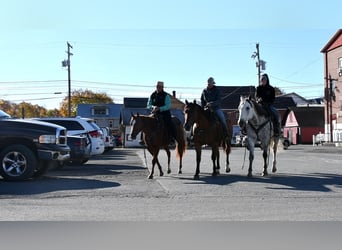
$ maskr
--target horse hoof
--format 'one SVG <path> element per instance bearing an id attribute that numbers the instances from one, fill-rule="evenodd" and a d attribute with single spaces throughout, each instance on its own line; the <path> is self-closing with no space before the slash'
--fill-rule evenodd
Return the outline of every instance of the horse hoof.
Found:
<path id="1" fill-rule="evenodd" d="M 250 171 L 247 176 L 248 177 L 250 178 L 253 177 L 252 173 Z"/>
<path id="2" fill-rule="evenodd" d="M 277 170 L 278 169 L 274 167 L 272 170 L 272 171 L 274 174 Z"/>
<path id="3" fill-rule="evenodd" d="M 164 176 L 164 173 L 162 172 L 161 171 L 160 176 Z"/>
<path id="4" fill-rule="evenodd" d="M 180 170 L 179 169 L 178 174 L 182 174 L 182 170 Z"/>
<path id="5" fill-rule="evenodd" d="M 226 167 L 226 173 L 230 173 L 231 169 L 228 167 Z"/>
<path id="6" fill-rule="evenodd" d="M 170 174 L 171 172 L 171 170 L 168 170 L 167 173 Z"/>
<path id="7" fill-rule="evenodd" d="M 199 180 L 199 175 L 194 175 L 194 180 Z"/>
<path id="8" fill-rule="evenodd" d="M 149 179 L 153 179 L 153 175 L 149 175 L 148 178 Z"/>
<path id="9" fill-rule="evenodd" d="M 218 176 L 220 174 L 217 170 L 216 172 L 213 172 L 212 175 L 214 177 Z"/>
<path id="10" fill-rule="evenodd" d="M 265 171 L 260 175 L 263 176 L 268 176 L 268 172 L 266 171 Z"/>

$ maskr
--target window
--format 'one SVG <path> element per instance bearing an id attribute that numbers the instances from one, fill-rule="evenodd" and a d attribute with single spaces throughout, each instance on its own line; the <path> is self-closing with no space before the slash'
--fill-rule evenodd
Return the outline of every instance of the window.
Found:
<path id="1" fill-rule="evenodd" d="M 107 107 L 93 107 L 92 110 L 92 115 L 107 115 L 109 114 L 108 109 Z"/>
<path id="2" fill-rule="evenodd" d="M 338 76 L 341 77 L 342 77 L 342 57 L 338 59 Z"/>

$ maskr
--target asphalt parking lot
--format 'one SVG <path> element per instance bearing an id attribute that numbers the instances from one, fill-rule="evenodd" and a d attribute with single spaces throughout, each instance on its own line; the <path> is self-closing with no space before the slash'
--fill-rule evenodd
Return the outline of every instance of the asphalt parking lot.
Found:
<path id="1" fill-rule="evenodd" d="M 153 180 L 147 179 L 151 165 L 151 156 L 141 148 L 133 149 L 116 149 L 93 159 L 83 166 L 70 166 L 58 171 L 51 171 L 41 179 L 17 183 L 7 182 L 0 180 L 0 220 L 13 221 L 149 221 L 331 221 L 342 220 L 342 176 L 341 164 L 342 156 L 340 148 L 316 147 L 308 145 L 297 145 L 278 153 L 278 172 L 265 177 L 260 177 L 262 162 L 261 151 L 257 149 L 254 166 L 254 178 L 247 178 L 248 159 L 243 148 L 233 148 L 230 156 L 231 172 L 227 174 L 222 168 L 220 176 L 211 177 L 210 149 L 203 149 L 200 179 L 194 181 L 195 161 L 195 152 L 191 148 L 185 153 L 183 164 L 183 174 L 177 174 L 178 159 L 172 158 L 172 173 L 160 177 L 157 169 Z M 160 160 L 165 171 L 165 153 L 160 151 Z M 223 162 L 223 156 L 221 151 L 221 162 Z"/>

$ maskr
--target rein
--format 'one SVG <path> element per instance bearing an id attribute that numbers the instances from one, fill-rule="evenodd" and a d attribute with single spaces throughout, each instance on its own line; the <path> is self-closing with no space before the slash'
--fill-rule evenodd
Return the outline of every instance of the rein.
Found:
<path id="1" fill-rule="evenodd" d="M 255 127 L 252 123 L 248 123 L 252 129 L 253 129 L 256 134 L 258 139 L 259 139 L 259 131 L 263 128 L 269 123 L 271 123 L 271 120 L 268 118 L 267 120 L 262 123 L 262 124 L 257 127 Z"/>

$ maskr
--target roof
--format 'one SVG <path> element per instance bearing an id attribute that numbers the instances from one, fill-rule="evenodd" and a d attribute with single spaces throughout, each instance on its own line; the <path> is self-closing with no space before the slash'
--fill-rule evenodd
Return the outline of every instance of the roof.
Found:
<path id="1" fill-rule="evenodd" d="M 277 96 L 275 99 L 273 106 L 277 109 L 287 109 L 291 107 L 295 107 L 296 105 L 292 97 L 282 96 Z"/>
<path id="2" fill-rule="evenodd" d="M 217 87 L 221 92 L 222 100 L 221 105 L 222 109 L 236 110 L 238 108 L 240 101 L 240 96 L 248 96 L 250 95 L 255 96 L 255 92 L 256 90 L 254 86 L 217 86 Z"/>
<path id="3" fill-rule="evenodd" d="M 342 45 L 342 29 L 338 29 L 336 33 L 334 35 L 328 42 L 321 50 L 320 52 L 323 53 L 325 53 L 337 47 Z M 336 42 L 337 42 L 337 44 L 333 44 Z"/>
<path id="4" fill-rule="evenodd" d="M 294 112 L 297 121 L 299 126 L 304 127 L 324 127 L 324 107 L 293 107 L 289 109 Z"/>
<path id="5" fill-rule="evenodd" d="M 142 98 L 128 97 L 124 97 L 123 102 L 124 109 L 125 108 L 146 108 L 148 100 L 148 98 Z"/>
<path id="6" fill-rule="evenodd" d="M 130 124 L 131 114 L 136 114 L 138 113 L 142 115 L 147 115 L 151 113 L 150 109 L 144 108 L 123 108 L 121 112 L 120 119 L 120 124 L 124 125 L 128 125 Z"/>
<path id="7" fill-rule="evenodd" d="M 240 97 L 243 96 L 248 96 L 250 95 L 254 97 L 255 96 L 256 88 L 253 86 L 217 86 L 220 91 L 221 91 L 222 101 L 221 108 L 227 110 L 237 110 L 240 102 Z M 277 96 L 275 99 L 274 106 L 278 109 L 286 109 L 290 107 L 296 106 L 296 103 L 294 102 L 292 97 L 281 96 Z"/>
<path id="8" fill-rule="evenodd" d="M 306 105 L 310 103 L 308 100 L 301 96 L 296 93 L 292 92 L 292 93 L 285 94 L 278 97 L 290 97 L 292 98 L 294 103 L 296 104 L 291 106 Z"/>

